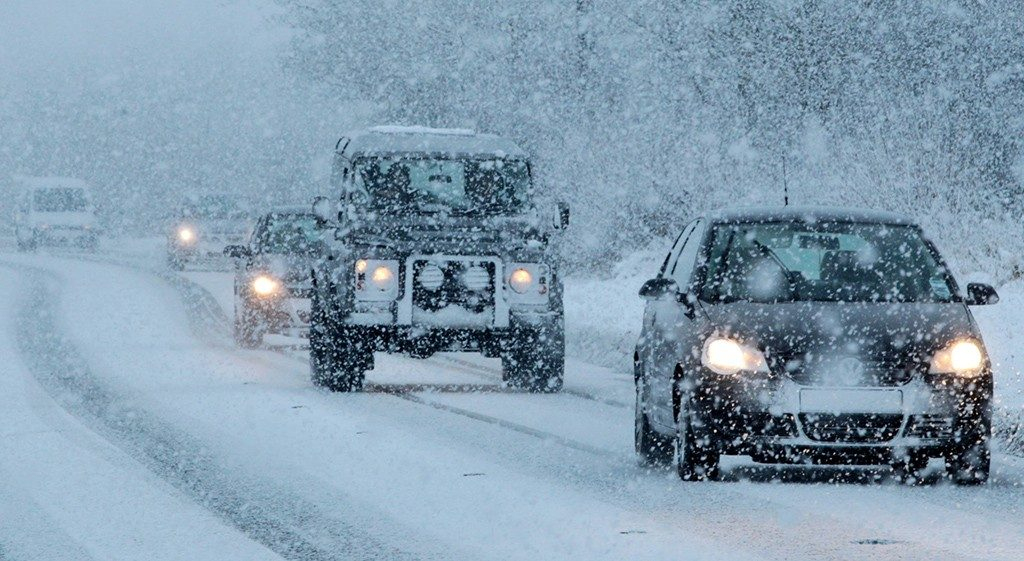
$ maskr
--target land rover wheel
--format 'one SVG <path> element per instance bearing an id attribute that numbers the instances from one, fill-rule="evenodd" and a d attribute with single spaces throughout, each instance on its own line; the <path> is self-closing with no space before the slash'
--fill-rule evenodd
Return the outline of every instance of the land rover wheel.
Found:
<path id="1" fill-rule="evenodd" d="M 656 432 L 651 426 L 647 414 L 647 408 L 645 395 L 646 391 L 643 375 L 641 373 L 636 380 L 636 388 L 634 438 L 635 450 L 641 465 L 652 466 L 668 466 L 672 463 L 674 449 L 672 438 L 664 436 Z"/>
<path id="2" fill-rule="evenodd" d="M 677 423 L 675 454 L 677 473 L 682 481 L 694 481 L 717 480 L 720 474 L 720 453 L 715 444 L 711 435 L 707 434 L 695 423 L 691 400 L 687 392 L 677 389 L 676 393 L 679 404 Z"/>
<path id="3" fill-rule="evenodd" d="M 956 485 L 980 485 L 986 483 L 990 475 L 991 455 L 989 445 L 990 425 L 989 421 L 984 421 L 976 428 L 962 438 L 946 455 L 946 469 L 948 475 Z"/>
<path id="4" fill-rule="evenodd" d="M 318 297 L 314 295 L 312 302 L 312 322 L 310 330 L 310 363 L 311 379 L 314 385 L 326 388 L 335 392 L 354 392 L 362 390 L 365 377 L 365 371 L 372 366 L 372 350 L 368 350 L 356 334 L 348 333 L 334 322 L 318 301 Z"/>
<path id="5" fill-rule="evenodd" d="M 537 393 L 555 393 L 562 389 L 564 377 L 564 334 L 560 328 L 547 330 L 518 328 L 514 330 L 511 341 L 502 354 L 503 381 L 510 387 L 518 388 Z"/>

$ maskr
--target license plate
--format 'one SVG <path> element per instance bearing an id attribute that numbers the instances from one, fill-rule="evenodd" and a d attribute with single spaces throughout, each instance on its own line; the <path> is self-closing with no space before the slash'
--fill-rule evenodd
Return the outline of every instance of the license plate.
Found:
<path id="1" fill-rule="evenodd" d="M 902 390 L 888 390 L 836 388 L 834 389 L 802 389 L 800 393 L 800 408 L 802 413 L 827 413 L 832 414 L 855 413 L 866 413 L 887 414 L 902 413 Z"/>

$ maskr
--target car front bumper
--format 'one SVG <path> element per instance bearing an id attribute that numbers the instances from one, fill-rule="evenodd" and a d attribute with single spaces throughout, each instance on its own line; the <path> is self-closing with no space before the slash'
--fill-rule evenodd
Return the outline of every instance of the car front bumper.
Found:
<path id="1" fill-rule="evenodd" d="M 806 458 L 831 463 L 869 463 L 915 449 L 936 456 L 956 445 L 966 436 L 984 428 L 991 392 L 989 384 L 920 375 L 901 385 L 876 387 L 805 386 L 786 378 L 746 378 L 706 373 L 693 394 L 694 417 L 726 453 L 747 454 L 764 461 L 781 461 L 794 458 Z"/>

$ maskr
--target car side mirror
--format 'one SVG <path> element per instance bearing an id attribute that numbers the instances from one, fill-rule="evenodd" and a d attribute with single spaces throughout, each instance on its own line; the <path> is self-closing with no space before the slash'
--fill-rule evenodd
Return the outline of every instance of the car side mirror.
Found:
<path id="1" fill-rule="evenodd" d="M 312 211 L 321 226 L 338 221 L 338 209 L 336 204 L 325 196 L 317 196 L 314 200 L 312 206 Z"/>
<path id="2" fill-rule="evenodd" d="M 679 294 L 679 288 L 677 283 L 672 279 L 661 277 L 646 281 L 639 291 L 639 296 L 646 300 L 661 300 L 671 295 L 673 296 Z"/>
<path id="3" fill-rule="evenodd" d="M 223 250 L 224 255 L 234 259 L 248 258 L 252 254 L 249 248 L 241 245 L 226 245 Z"/>
<path id="4" fill-rule="evenodd" d="M 557 202 L 557 221 L 558 219 L 557 228 L 565 230 L 570 224 L 570 208 L 567 202 Z"/>
<path id="5" fill-rule="evenodd" d="M 987 305 L 999 303 L 999 297 L 995 289 L 990 285 L 982 283 L 968 283 L 967 288 L 967 296 L 966 301 L 967 305 Z"/>

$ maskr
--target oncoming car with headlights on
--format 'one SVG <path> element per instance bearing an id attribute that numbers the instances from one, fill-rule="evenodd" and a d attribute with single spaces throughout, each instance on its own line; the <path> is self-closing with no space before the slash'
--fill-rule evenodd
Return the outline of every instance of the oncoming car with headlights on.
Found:
<path id="1" fill-rule="evenodd" d="M 467 351 L 501 359 L 504 382 L 512 387 L 541 392 L 559 391 L 563 383 L 564 353 L 562 291 L 553 237 L 568 224 L 568 209 L 563 204 L 545 215 L 534 202 L 534 186 L 528 157 L 522 149 L 507 139 L 466 130 L 413 127 L 375 127 L 343 137 L 336 147 L 331 199 L 319 199 L 313 207 L 324 224 L 325 253 L 314 268 L 310 362 L 313 383 L 338 391 L 358 391 L 374 361 L 374 352 L 395 352 L 423 359 L 438 351 Z"/>
<path id="2" fill-rule="evenodd" d="M 207 265 L 224 266 L 224 249 L 227 245 L 243 243 L 250 231 L 251 223 L 248 214 L 241 206 L 237 198 L 230 195 L 217 194 L 188 197 L 178 209 L 173 219 L 167 238 L 167 262 L 169 267 L 175 270 L 183 270 L 189 263 L 201 263 Z"/>
<path id="3" fill-rule="evenodd" d="M 235 340 L 241 347 L 251 348 L 260 345 L 268 334 L 282 335 L 294 338 L 308 336 L 310 317 L 310 273 L 319 238 L 316 219 L 309 211 L 291 207 L 281 207 L 263 216 L 257 222 L 247 245 L 232 245 L 225 247 L 224 253 L 236 261 L 234 286 L 235 306 Z"/>
<path id="4" fill-rule="evenodd" d="M 949 476 L 959 484 L 983 483 L 989 478 L 992 374 L 981 334 L 967 306 L 994 303 L 999 299 L 991 286 L 971 283 L 963 296 L 935 247 L 911 220 L 895 214 L 809 208 L 724 211 L 694 220 L 682 232 L 655 278 L 644 284 L 639 295 L 647 301 L 642 332 L 635 350 L 636 411 L 634 445 L 643 462 L 674 464 L 684 480 L 716 479 L 722 454 L 747 455 L 762 463 L 889 464 L 903 480 L 916 481 L 931 458 L 944 459 Z"/>

